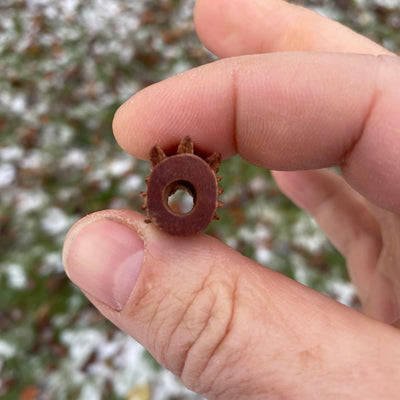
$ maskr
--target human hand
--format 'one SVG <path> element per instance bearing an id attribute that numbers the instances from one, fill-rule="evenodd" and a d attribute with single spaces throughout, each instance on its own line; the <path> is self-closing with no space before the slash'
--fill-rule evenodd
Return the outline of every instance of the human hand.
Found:
<path id="1" fill-rule="evenodd" d="M 148 348 L 158 361 L 180 377 L 187 386 L 211 399 L 397 399 L 400 374 L 400 332 L 389 325 L 400 317 L 399 183 L 400 127 L 400 61 L 381 47 L 337 24 L 306 10 L 279 1 L 201 0 L 196 7 L 196 24 L 200 37 L 211 50 L 223 57 L 236 56 L 201 67 L 147 88 L 125 103 L 115 115 L 114 134 L 125 151 L 144 159 L 155 142 L 167 148 L 189 133 L 198 147 L 210 152 L 219 151 L 226 157 L 238 153 L 248 161 L 262 167 L 296 172 L 274 172 L 278 184 L 298 204 L 313 215 L 346 259 L 367 317 L 242 256 L 221 242 L 202 234 L 184 238 L 171 237 L 146 224 L 142 215 L 132 211 L 103 211 L 85 218 L 71 230 L 65 244 L 64 259 L 68 274 L 105 316 Z M 321 167 L 341 166 L 343 178 Z M 261 53 L 295 50 L 302 52 L 266 54 Z"/>

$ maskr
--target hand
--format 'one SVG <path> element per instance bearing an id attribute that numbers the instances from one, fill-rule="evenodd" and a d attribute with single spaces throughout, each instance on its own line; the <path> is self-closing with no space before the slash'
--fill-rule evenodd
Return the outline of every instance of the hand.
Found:
<path id="1" fill-rule="evenodd" d="M 238 153 L 248 161 L 262 167 L 278 170 L 274 175 L 282 190 L 315 218 L 346 259 L 366 315 L 346 307 L 319 293 L 249 260 L 219 241 L 202 234 L 186 238 L 171 237 L 144 223 L 142 214 L 131 211 L 102 211 L 80 221 L 69 233 L 64 250 L 65 266 L 70 277 L 106 317 L 149 349 L 158 361 L 181 378 L 186 386 L 212 399 L 397 399 L 400 375 L 400 332 L 389 324 L 400 318 L 400 162 L 400 61 L 381 47 L 337 24 L 304 9 L 275 0 L 202 0 L 197 3 L 195 23 L 200 37 L 211 50 L 222 57 L 241 56 L 222 60 L 185 73 L 145 89 L 126 102 L 117 112 L 113 125 L 116 139 L 125 150 L 136 157 L 147 158 L 150 148 L 156 143 L 166 147 L 177 142 L 189 132 L 196 144 L 209 152 L 220 151 L 226 158 Z M 340 166 L 343 178 L 321 167 Z M 290 50 L 299 52 L 265 53 Z"/>

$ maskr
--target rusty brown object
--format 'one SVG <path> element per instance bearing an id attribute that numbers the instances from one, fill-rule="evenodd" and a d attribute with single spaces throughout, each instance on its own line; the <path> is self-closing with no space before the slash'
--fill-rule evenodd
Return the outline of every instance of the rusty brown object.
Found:
<path id="1" fill-rule="evenodd" d="M 150 153 L 151 169 L 150 174 L 146 179 L 147 191 L 140 194 L 146 199 L 143 207 L 147 212 L 148 218 L 145 222 L 151 222 L 167 233 L 179 236 L 188 236 L 204 230 L 213 219 L 219 219 L 215 211 L 224 204 L 217 199 L 224 190 L 218 187 L 218 183 L 222 178 L 217 176 L 221 160 L 221 154 L 215 153 L 205 159 L 195 153 L 193 143 L 190 136 L 183 138 L 175 154 L 168 157 L 159 146 L 154 146 Z M 185 190 L 193 199 L 193 207 L 189 212 L 183 213 L 177 212 L 168 205 L 168 198 L 179 190 Z"/>

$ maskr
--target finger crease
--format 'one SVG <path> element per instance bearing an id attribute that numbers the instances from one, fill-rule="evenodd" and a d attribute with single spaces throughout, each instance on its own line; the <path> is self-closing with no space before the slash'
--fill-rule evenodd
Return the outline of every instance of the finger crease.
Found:
<path id="1" fill-rule="evenodd" d="M 183 364 L 180 370 L 178 376 L 183 378 L 184 372 L 186 369 L 189 357 L 189 354 L 194 347 L 198 342 L 200 338 L 209 325 L 209 321 L 211 317 L 211 314 L 208 319 L 203 325 L 203 326 L 196 336 L 193 340 L 190 346 L 188 347 L 183 356 Z M 217 300 L 215 297 L 211 306 L 211 310 L 214 308 Z"/>
<path id="2" fill-rule="evenodd" d="M 165 348 L 164 355 L 164 359 L 167 360 L 168 354 L 171 354 L 171 343 L 174 336 L 179 329 L 182 328 L 182 325 L 190 310 L 197 299 L 199 294 L 203 292 L 206 286 L 206 282 L 208 278 L 208 275 L 203 281 L 200 288 L 194 293 L 191 300 L 188 304 L 183 313 L 181 317 L 177 322 L 174 328 L 170 334 L 168 342 Z M 183 373 L 185 361 L 179 371 L 177 373 L 179 377 Z M 186 360 L 187 354 L 190 350 L 190 346 L 183 356 L 183 360 Z M 203 328 L 199 334 L 194 340 L 195 343 L 201 334 L 204 328 Z"/>
<path id="3" fill-rule="evenodd" d="M 378 96 L 377 85 L 377 71 L 375 77 L 373 81 L 374 87 L 373 85 L 372 94 L 366 112 L 361 123 L 361 127 L 357 133 L 353 138 L 350 143 L 347 147 L 342 154 L 340 158 L 339 165 L 342 171 L 350 164 L 349 160 L 355 149 L 360 142 L 364 134 L 369 121 L 372 114 L 375 108 Z M 379 59 L 379 55 L 377 58 Z"/>
<path id="4" fill-rule="evenodd" d="M 201 381 L 202 376 L 208 369 L 210 363 L 214 358 L 217 352 L 221 347 L 222 343 L 226 342 L 226 340 L 230 332 L 231 332 L 235 314 L 236 302 L 237 293 L 238 287 L 238 277 L 237 277 L 234 285 L 234 289 L 232 295 L 231 308 L 229 318 L 227 322 L 225 332 L 221 335 L 220 339 L 216 344 L 212 352 L 209 356 L 206 364 L 199 376 L 198 380 Z M 215 382 L 221 374 L 220 370 L 219 373 L 214 375 L 214 379 L 209 382 L 209 391 L 211 391 L 214 386 Z"/>

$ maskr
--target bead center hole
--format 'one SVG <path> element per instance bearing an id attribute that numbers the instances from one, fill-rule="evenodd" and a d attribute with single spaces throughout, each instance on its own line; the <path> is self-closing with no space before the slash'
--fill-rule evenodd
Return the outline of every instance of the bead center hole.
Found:
<path id="1" fill-rule="evenodd" d="M 174 214 L 178 215 L 182 215 L 189 214 L 193 210 L 196 201 L 194 188 L 189 182 L 183 181 L 176 181 L 167 186 L 164 194 L 164 198 L 170 211 Z"/>

